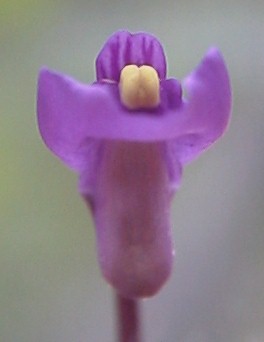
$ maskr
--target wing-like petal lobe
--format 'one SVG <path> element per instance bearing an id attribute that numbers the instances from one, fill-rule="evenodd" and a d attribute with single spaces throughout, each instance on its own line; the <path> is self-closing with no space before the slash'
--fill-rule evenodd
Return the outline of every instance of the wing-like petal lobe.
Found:
<path id="1" fill-rule="evenodd" d="M 107 104 L 106 95 L 103 90 L 97 87 L 83 84 L 69 77 L 50 70 L 44 67 L 40 72 L 38 86 L 37 108 L 39 129 L 43 139 L 48 147 L 71 168 L 79 170 L 87 166 L 90 158 L 94 159 L 96 154 L 95 141 L 90 139 L 89 132 L 94 130 L 93 117 L 95 117 L 100 109 L 100 104 Z"/>
<path id="2" fill-rule="evenodd" d="M 215 48 L 211 48 L 196 69 L 184 80 L 183 85 L 187 93 L 188 98 L 182 114 L 189 118 L 186 124 L 186 130 L 183 129 L 183 135 L 175 138 L 172 144 L 177 151 L 178 156 L 183 163 L 189 162 L 196 157 L 218 139 L 224 132 L 229 122 L 231 107 L 231 89 L 227 70 L 223 59 L 219 51 Z"/>

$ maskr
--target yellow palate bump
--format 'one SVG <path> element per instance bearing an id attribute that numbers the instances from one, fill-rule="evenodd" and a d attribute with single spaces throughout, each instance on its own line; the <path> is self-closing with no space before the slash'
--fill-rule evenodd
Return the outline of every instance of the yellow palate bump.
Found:
<path id="1" fill-rule="evenodd" d="M 145 65 L 139 67 L 135 65 L 127 65 L 121 71 L 119 87 L 121 101 L 127 108 L 132 109 L 150 108 L 154 108 L 158 106 L 160 102 L 160 85 L 158 76 L 157 72 L 153 67 Z"/>

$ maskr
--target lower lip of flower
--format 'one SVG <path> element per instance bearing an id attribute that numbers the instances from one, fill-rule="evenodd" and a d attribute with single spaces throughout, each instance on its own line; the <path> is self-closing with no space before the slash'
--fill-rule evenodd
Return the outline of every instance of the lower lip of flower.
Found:
<path id="1" fill-rule="evenodd" d="M 165 282 L 169 276 L 172 268 L 173 250 L 171 235 L 170 214 L 170 194 L 169 181 L 162 151 L 162 143 L 147 143 L 113 141 L 105 143 L 102 157 L 97 176 L 97 185 L 95 193 L 95 219 L 99 259 L 103 274 L 109 283 L 115 287 L 119 293 L 129 298 L 142 297 L 147 297 L 155 294 Z"/>

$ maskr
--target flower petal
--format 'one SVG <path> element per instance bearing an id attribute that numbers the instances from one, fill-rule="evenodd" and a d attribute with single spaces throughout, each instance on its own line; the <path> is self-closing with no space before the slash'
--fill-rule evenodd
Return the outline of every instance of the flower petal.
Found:
<path id="1" fill-rule="evenodd" d="M 176 108 L 181 108 L 180 89 L 178 82 L 174 80 L 163 81 L 161 92 L 162 103 L 159 109 L 131 111 L 127 110 L 120 102 L 118 88 L 115 84 L 98 83 L 91 85 L 86 85 L 76 81 L 72 78 L 44 68 L 40 71 L 39 80 L 37 107 L 39 128 L 44 141 L 51 150 L 71 166 L 75 165 L 75 158 L 79 158 L 79 153 L 90 138 L 138 141 L 159 141 L 173 138 L 182 132 L 182 115 L 176 112 Z"/>
<path id="2" fill-rule="evenodd" d="M 70 167 L 77 170 L 85 168 L 89 158 L 94 159 L 94 152 L 96 140 L 107 139 L 138 141 L 167 140 L 167 127 L 176 119 L 171 109 L 167 118 L 162 115 L 167 112 L 167 108 L 173 109 L 181 105 L 181 90 L 178 82 L 174 80 L 162 81 L 162 91 L 163 107 L 149 112 L 130 112 L 120 104 L 118 89 L 116 85 L 99 83 L 91 85 L 83 84 L 69 77 L 43 67 L 39 75 L 37 104 L 38 122 L 41 135 L 47 146 Z"/>
<path id="3" fill-rule="evenodd" d="M 211 48 L 207 53 L 202 61 L 196 69 L 184 80 L 183 85 L 186 90 L 188 97 L 183 114 L 185 114 L 187 119 L 185 133 L 175 139 L 171 147 L 177 149 L 177 153 L 180 159 L 184 163 L 189 162 L 195 158 L 219 138 L 224 132 L 228 124 L 230 118 L 231 104 L 231 89 L 227 70 L 223 59 L 219 51 L 215 48 Z"/>
<path id="4" fill-rule="evenodd" d="M 162 46 L 158 40 L 152 35 L 145 33 L 138 33 L 132 34 L 127 31 L 119 31 L 110 37 L 105 44 L 98 55 L 96 62 L 96 72 L 98 81 L 105 79 L 112 80 L 118 82 L 121 70 L 127 65 L 134 64 L 139 66 L 144 65 L 151 65 L 158 73 L 160 79 L 164 79 L 166 76 L 166 61 Z"/>
<path id="5" fill-rule="evenodd" d="M 89 159 L 93 164 L 98 154 L 99 142 L 92 139 L 90 139 L 88 125 L 93 115 L 97 115 L 98 108 L 98 104 L 104 101 L 105 95 L 98 88 L 80 83 L 69 77 L 50 70 L 46 68 L 42 68 L 39 75 L 37 104 L 38 122 L 41 135 L 44 141 L 49 148 L 70 167 L 77 170 L 82 170 L 89 167 Z M 92 123 L 90 129 L 93 130 L 94 125 Z"/>

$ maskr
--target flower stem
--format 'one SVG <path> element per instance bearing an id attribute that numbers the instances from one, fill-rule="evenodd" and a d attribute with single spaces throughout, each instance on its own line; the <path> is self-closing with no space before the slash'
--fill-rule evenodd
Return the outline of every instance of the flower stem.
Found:
<path id="1" fill-rule="evenodd" d="M 116 293 L 116 305 L 117 313 L 118 335 L 118 342 L 142 342 L 141 337 L 140 327 L 139 306 L 138 300 L 131 299 L 123 297 Z"/>

